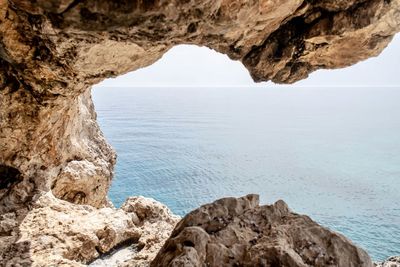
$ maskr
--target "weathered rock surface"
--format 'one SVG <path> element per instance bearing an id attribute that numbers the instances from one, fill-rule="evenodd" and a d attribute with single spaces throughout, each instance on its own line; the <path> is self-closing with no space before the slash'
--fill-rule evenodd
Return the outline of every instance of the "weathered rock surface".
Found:
<path id="1" fill-rule="evenodd" d="M 318 225 L 307 216 L 292 213 L 283 201 L 279 201 L 270 206 L 259 206 L 258 195 L 249 195 L 242 198 L 225 198 L 203 206 L 185 216 L 178 224 L 170 237 L 156 257 L 151 266 L 209 266 L 213 267 L 234 266 L 274 266 L 297 267 L 315 266 L 320 267 L 327 266 L 350 267 L 348 266 L 369 267 L 373 265 L 367 253 L 354 245 L 343 236 Z"/>
<path id="2" fill-rule="evenodd" d="M 400 256 L 395 256 L 391 257 L 385 261 L 381 263 L 374 265 L 377 267 L 400 267 Z"/>
<path id="3" fill-rule="evenodd" d="M 307 77 L 308 73 L 320 68 L 333 68 L 344 67 L 380 53 L 400 28 L 400 0 L 390 0 L 314 1 L 310 0 L 280 1 L 273 0 L 253 1 L 234 0 L 222 1 L 195 0 L 189 1 L 129 1 L 83 0 L 79 1 L 61 0 L 56 1 L 0 0 L 0 100 L 1 106 L 0 119 L 0 164 L 5 168 L 13 168 L 19 175 L 2 172 L 2 189 L 0 205 L 5 209 L 28 202 L 38 192 L 52 190 L 56 197 L 78 204 L 87 204 L 97 207 L 103 206 L 111 179 L 116 155 L 104 139 L 98 127 L 90 94 L 90 86 L 106 78 L 116 76 L 152 64 L 173 46 L 179 44 L 194 44 L 209 47 L 243 62 L 256 81 L 271 80 L 276 82 L 289 83 Z"/>
<path id="4" fill-rule="evenodd" d="M 72 214 L 85 216 L 84 207 L 90 206 L 101 209 L 107 207 L 107 192 L 111 182 L 115 157 L 115 153 L 105 140 L 98 126 L 90 92 L 91 86 L 109 77 L 113 77 L 152 64 L 176 44 L 192 44 L 209 47 L 242 62 L 256 81 L 270 80 L 281 83 L 290 83 L 304 78 L 315 69 L 344 67 L 380 53 L 400 28 L 400 0 L 350 0 L 346 1 L 282 0 L 224 0 L 220 1 L 192 0 L 111 1 L 107 0 L 0 0 L 0 254 L 10 260 L 20 257 L 20 262 L 38 262 L 40 252 L 50 250 L 46 246 L 38 250 L 31 246 L 43 241 L 27 241 L 28 228 L 34 226 L 29 220 L 44 224 L 45 218 L 58 218 L 58 214 L 50 207 L 62 205 L 63 220 L 72 223 L 68 231 L 81 230 Z M 114 240 L 117 244 L 123 236 L 134 235 L 127 230 L 126 234 L 118 233 Z M 81 256 L 81 262 L 86 262 L 93 257 L 90 253 Z M 59 199 L 84 206 L 68 205 Z M 64 248 L 54 247 L 55 251 L 64 251 Z M 58 198 L 48 198 L 49 192 Z M 34 238 L 40 239 L 40 230 Z M 122 215 L 121 223 L 126 221 Z"/>
<path id="5" fill-rule="evenodd" d="M 124 204 L 123 208 L 117 209 L 109 207 L 99 209 L 86 205 L 77 205 L 55 198 L 50 192 L 40 197 L 34 204 L 35 208 L 25 216 L 19 226 L 18 240 L 10 247 L 1 247 L 0 254 L 0 266 L 83 266 L 112 251 L 116 248 L 126 248 L 129 253 L 125 255 L 126 259 L 120 256 L 120 260 L 128 260 L 133 266 L 148 265 L 168 237 L 178 220 L 165 206 L 153 200 L 141 197 L 130 198 Z M 9 231 L 13 232 L 14 225 L 3 226 Z M 16 247 L 24 247 L 23 251 L 15 250 Z"/>

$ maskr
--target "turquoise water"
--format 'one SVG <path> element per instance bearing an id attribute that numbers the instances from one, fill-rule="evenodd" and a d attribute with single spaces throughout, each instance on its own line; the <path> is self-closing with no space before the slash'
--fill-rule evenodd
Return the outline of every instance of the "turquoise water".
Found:
<path id="1" fill-rule="evenodd" d="M 400 255 L 400 88 L 132 88 L 95 88 L 94 97 L 99 122 L 105 135 L 118 153 L 116 172 L 109 196 L 117 207 L 129 196 L 142 195 L 154 198 L 166 204 L 177 214 L 183 215 L 200 205 L 222 197 L 259 193 L 263 204 L 284 199 L 295 212 L 309 215 L 321 224 L 344 234 L 369 252 L 376 261 L 392 255 Z"/>

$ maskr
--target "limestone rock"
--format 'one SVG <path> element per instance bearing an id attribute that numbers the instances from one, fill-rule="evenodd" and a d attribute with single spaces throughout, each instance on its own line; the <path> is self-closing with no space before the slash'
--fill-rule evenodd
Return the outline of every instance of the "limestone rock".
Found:
<path id="1" fill-rule="evenodd" d="M 400 256 L 395 256 L 391 257 L 385 261 L 381 263 L 375 264 L 376 267 L 400 267 Z"/>
<path id="2" fill-rule="evenodd" d="M 103 136 L 96 121 L 96 115 L 91 97 L 91 86 L 109 77 L 114 77 L 152 64 L 176 44 L 188 44 L 205 46 L 227 55 L 233 60 L 241 61 L 256 81 L 270 80 L 280 83 L 290 83 L 304 78 L 315 69 L 344 67 L 379 54 L 400 29 L 400 0 L 342 0 L 338 1 L 288 0 L 262 0 L 258 1 L 238 0 L 154 0 L 150 1 L 72 0 L 0 0 L 0 254 L 3 260 L 28 265 L 39 261 L 53 249 L 56 253 L 47 259 L 62 262 L 68 260 L 88 262 L 97 254 L 96 246 L 102 253 L 127 238 L 134 238 L 136 233 L 126 219 L 122 219 L 126 234 L 119 228 L 111 227 L 125 211 L 114 212 L 109 206 L 106 196 L 111 183 L 116 154 Z M 143 244 L 154 252 L 155 244 L 164 238 L 166 231 L 158 230 L 169 226 L 170 222 L 159 220 L 164 226 L 157 227 L 151 223 L 143 223 L 149 237 Z M 93 216 L 105 221 L 94 225 L 98 233 L 84 227 L 72 214 L 89 218 Z M 74 233 L 62 242 L 57 238 L 65 238 L 48 229 L 47 219 L 54 223 L 61 220 L 60 229 Z M 133 205 L 144 209 L 137 216 L 131 215 L 134 224 L 143 216 L 158 221 L 156 215 L 137 202 Z M 67 255 L 65 251 L 78 244 L 85 246 Z M 188 247 L 189 254 L 201 255 Z M 72 225 L 62 227 L 64 219 Z M 149 260 L 143 255 L 143 261 Z"/>
<path id="3" fill-rule="evenodd" d="M 128 212 L 122 209 L 108 208 L 97 209 L 87 205 L 77 205 L 57 199 L 50 192 L 37 200 L 32 211 L 28 213 L 17 228 L 14 220 L 6 215 L 0 226 L 8 231 L 18 231 L 18 239 L 10 249 L 5 249 L 0 252 L 0 262 L 8 266 L 17 266 L 25 256 L 29 255 L 29 265 L 36 266 L 82 266 L 112 252 L 116 249 L 124 249 L 130 253 L 125 253 L 125 259 L 119 254 L 121 260 L 129 260 L 134 264 L 144 264 L 148 265 L 170 234 L 178 219 L 163 205 L 155 201 L 141 197 L 135 197 L 135 203 L 131 204 L 132 200 L 128 200 L 123 205 L 131 207 Z M 137 217 L 136 212 L 143 212 L 134 208 L 137 203 L 147 203 L 146 208 L 149 213 L 155 214 L 163 209 L 163 215 L 149 219 L 144 217 Z M 24 244 L 26 249 L 21 253 L 13 249 L 16 245 Z M 0 246 L 5 246 L 4 240 L 0 239 Z"/>
<path id="4" fill-rule="evenodd" d="M 334 68 L 345 67 L 380 53 L 400 28 L 400 0 L 352 0 L 348 1 L 274 0 L 251 1 L 239 0 L 220 1 L 202 0 L 115 1 L 101 0 L 91 1 L 51 0 L 47 1 L 13 0 L 0 0 L 0 141 L 0 166 L 17 170 L 18 176 L 1 172 L 6 189 L 4 194 L 0 192 L 0 207 L 5 213 L 9 207 L 23 206 L 39 192 L 53 191 L 54 196 L 78 204 L 87 204 L 97 207 L 104 207 L 115 161 L 115 153 L 104 139 L 96 122 L 96 116 L 90 95 L 90 87 L 106 78 L 117 76 L 153 63 L 172 47 L 178 44 L 191 44 L 208 47 L 228 55 L 231 59 L 241 61 L 256 81 L 272 80 L 281 83 L 290 83 L 307 77 L 310 72 L 320 68 Z"/>
<path id="5" fill-rule="evenodd" d="M 275 266 L 298 267 L 314 266 L 319 267 L 328 266 L 349 267 L 347 266 L 372 267 L 373 265 L 367 253 L 353 244 L 343 236 L 318 225 L 308 217 L 291 212 L 283 200 L 269 206 L 259 206 L 258 195 L 249 195 L 241 198 L 226 198 L 203 206 L 187 215 L 178 223 L 171 236 L 160 251 L 150 266 L 208 266 L 212 267 L 235 266 Z"/>
<path id="6" fill-rule="evenodd" d="M 149 222 L 162 220 L 173 224 L 180 218 L 174 215 L 173 215 L 169 209 L 164 205 L 158 202 L 153 199 L 147 198 L 141 196 L 129 197 L 121 207 L 121 211 L 122 210 L 128 213 L 135 212 L 139 220 L 140 221 Z"/>

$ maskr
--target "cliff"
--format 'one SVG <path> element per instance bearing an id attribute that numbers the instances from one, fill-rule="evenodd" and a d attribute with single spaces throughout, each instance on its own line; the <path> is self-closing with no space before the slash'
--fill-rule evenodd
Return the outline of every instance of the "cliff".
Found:
<path id="1" fill-rule="evenodd" d="M 304 78 L 314 70 L 322 68 L 341 68 L 379 54 L 400 28 L 400 0 L 359 0 L 337 1 L 291 0 L 230 1 L 186 0 L 111 1 L 101 0 L 0 0 L 0 259 L 1 263 L 24 262 L 28 265 L 44 266 L 43 259 L 68 264 L 88 263 L 125 242 L 137 244 L 142 234 L 146 235 L 153 228 L 140 228 L 146 223 L 128 219 L 135 215 L 110 207 L 106 197 L 111 181 L 116 155 L 99 130 L 90 93 L 90 87 L 108 77 L 114 77 L 152 64 L 173 46 L 179 44 L 192 44 L 209 47 L 243 63 L 255 81 L 273 81 L 279 83 L 291 83 Z M 152 221 L 163 224 L 170 230 L 174 220 L 172 214 Z M 98 223 L 87 227 L 81 220 L 88 222 L 93 215 Z M 157 241 L 147 241 L 161 246 L 165 237 Z M 57 229 L 57 234 L 48 229 Z M 65 235 L 74 240 L 65 239 Z"/>

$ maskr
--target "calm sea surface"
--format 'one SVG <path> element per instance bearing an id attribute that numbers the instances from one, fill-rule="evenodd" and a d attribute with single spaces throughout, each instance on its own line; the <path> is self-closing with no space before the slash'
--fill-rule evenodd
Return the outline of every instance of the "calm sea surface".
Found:
<path id="1" fill-rule="evenodd" d="M 119 206 L 128 196 L 141 195 L 154 198 L 168 205 L 174 213 L 182 215 L 202 204 L 227 196 L 240 196 L 250 193 L 259 193 L 263 204 L 272 203 L 279 199 L 284 199 L 295 212 L 309 215 L 321 224 L 344 234 L 369 252 L 376 261 L 392 255 L 400 255 L 400 88 L 95 88 L 93 93 L 99 122 L 105 135 L 118 153 L 116 172 L 109 195 L 115 205 Z"/>

